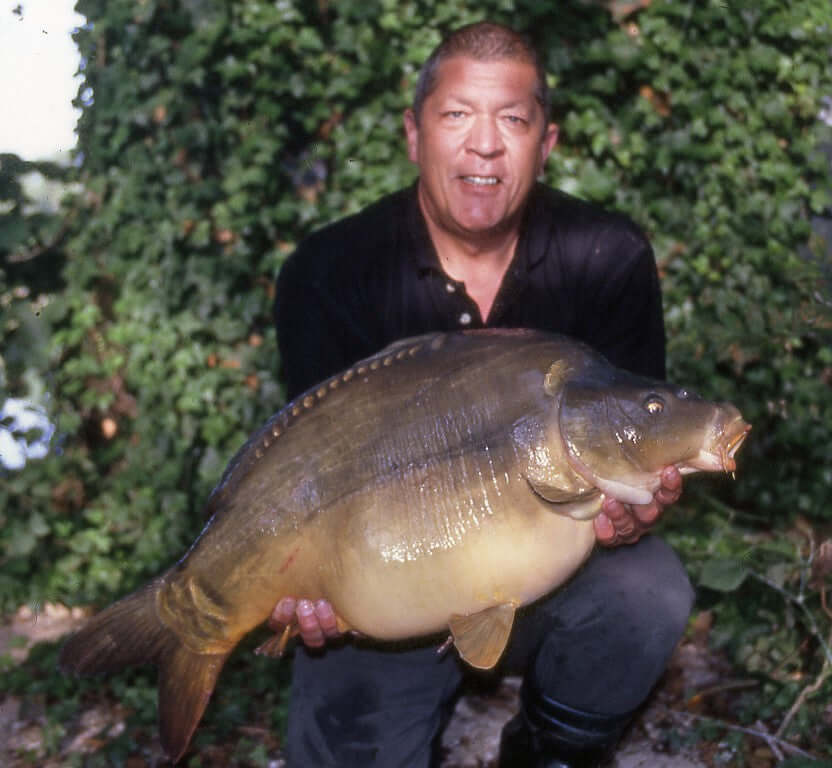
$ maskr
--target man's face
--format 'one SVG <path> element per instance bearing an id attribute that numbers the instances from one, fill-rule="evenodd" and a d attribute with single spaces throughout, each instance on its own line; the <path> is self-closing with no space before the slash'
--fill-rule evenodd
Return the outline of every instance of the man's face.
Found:
<path id="1" fill-rule="evenodd" d="M 424 102 L 419 123 L 410 109 L 405 112 L 405 123 L 409 158 L 420 167 L 419 195 L 424 212 L 432 223 L 450 234 L 474 239 L 510 229 L 519 223 L 519 217 L 530 190 L 557 138 L 557 125 L 546 125 L 543 110 L 534 97 L 536 74 L 531 63 L 509 59 L 484 62 L 457 55 L 440 64 L 436 87 Z"/>

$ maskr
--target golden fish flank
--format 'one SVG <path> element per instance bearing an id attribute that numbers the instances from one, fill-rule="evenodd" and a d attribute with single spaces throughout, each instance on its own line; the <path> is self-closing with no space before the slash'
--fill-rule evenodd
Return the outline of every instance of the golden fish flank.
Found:
<path id="1" fill-rule="evenodd" d="M 585 346 L 565 338 L 536 332 L 493 330 L 434 335 L 401 341 L 306 392 L 266 423 L 233 457 L 205 508 L 210 520 L 185 556 L 159 578 L 96 615 L 61 650 L 61 667 L 83 675 L 112 671 L 131 664 L 154 663 L 159 666 L 160 733 L 165 752 L 175 761 L 184 754 L 226 657 L 245 634 L 263 622 L 283 595 L 330 601 L 341 625 L 382 641 L 449 631 L 462 658 L 476 667 L 493 667 L 508 642 L 515 610 L 559 586 L 583 563 L 595 543 L 591 521 L 605 492 L 627 501 L 652 497 L 663 466 L 674 463 L 682 472 L 734 470 L 734 457 L 749 429 L 734 406 L 707 402 L 666 384 L 642 379 L 615 369 Z M 280 653 L 290 632 L 261 646 L 262 653 Z"/>

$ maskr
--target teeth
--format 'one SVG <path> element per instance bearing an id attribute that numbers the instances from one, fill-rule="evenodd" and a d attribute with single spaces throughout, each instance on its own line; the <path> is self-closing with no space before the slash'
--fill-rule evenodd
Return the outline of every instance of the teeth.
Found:
<path id="1" fill-rule="evenodd" d="M 461 178 L 466 182 L 478 185 L 496 185 L 499 181 L 498 177 L 488 176 L 462 176 Z"/>

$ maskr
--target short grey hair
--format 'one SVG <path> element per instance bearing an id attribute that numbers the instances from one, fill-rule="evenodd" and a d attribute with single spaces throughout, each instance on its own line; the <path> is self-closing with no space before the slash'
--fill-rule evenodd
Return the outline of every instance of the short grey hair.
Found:
<path id="1" fill-rule="evenodd" d="M 523 61 L 532 65 L 536 72 L 535 98 L 544 111 L 544 121 L 548 121 L 550 108 L 550 98 L 542 59 L 529 38 L 508 27 L 493 22 L 483 21 L 458 28 L 445 37 L 430 55 L 421 68 L 414 93 L 412 108 L 418 123 L 425 100 L 436 88 L 440 64 L 453 56 L 465 56 L 480 61 L 491 61 L 506 59 Z"/>

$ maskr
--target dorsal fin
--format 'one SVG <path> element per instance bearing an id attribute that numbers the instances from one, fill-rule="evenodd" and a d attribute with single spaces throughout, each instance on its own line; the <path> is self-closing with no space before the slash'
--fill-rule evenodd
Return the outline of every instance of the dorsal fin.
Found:
<path id="1" fill-rule="evenodd" d="M 426 349 L 435 350 L 441 348 L 446 337 L 445 333 L 430 333 L 393 342 L 375 354 L 359 361 L 348 368 L 310 388 L 288 403 L 272 417 L 237 451 L 228 464 L 220 480 L 208 500 L 204 509 L 205 519 L 210 518 L 219 510 L 223 501 L 235 486 L 234 477 L 240 478 L 246 474 L 248 468 L 261 459 L 274 442 L 300 417 L 324 399 L 329 392 L 377 370 L 391 366 L 394 362 L 413 357 Z"/>
<path id="2" fill-rule="evenodd" d="M 368 362 L 374 358 L 383 357 L 389 355 L 394 355 L 403 350 L 408 351 L 415 346 L 424 347 L 430 347 L 435 340 L 440 339 L 444 340 L 447 334 L 439 332 L 440 333 L 430 333 L 408 338 L 400 339 L 391 343 L 372 356 L 366 359 Z"/>

